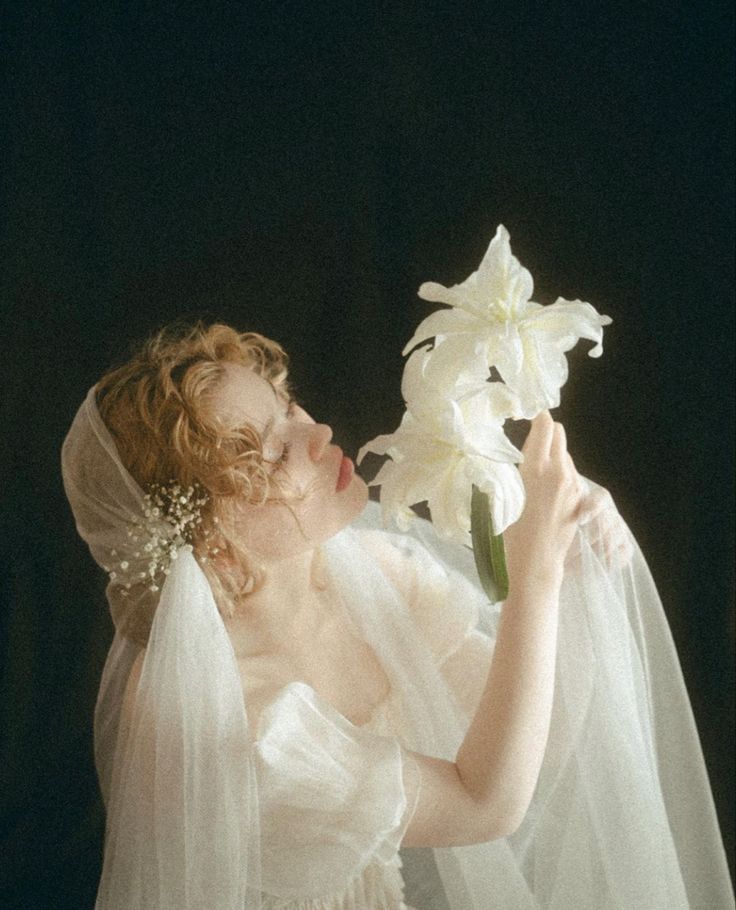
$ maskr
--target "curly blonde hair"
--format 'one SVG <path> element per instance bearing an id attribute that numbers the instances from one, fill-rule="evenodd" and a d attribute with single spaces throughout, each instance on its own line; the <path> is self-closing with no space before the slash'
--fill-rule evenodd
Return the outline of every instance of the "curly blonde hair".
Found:
<path id="1" fill-rule="evenodd" d="M 288 381 L 288 356 L 279 344 L 255 332 L 241 333 L 226 324 L 195 325 L 170 324 L 148 339 L 124 364 L 106 373 L 95 385 L 99 412 L 115 441 L 122 463 L 143 490 L 175 482 L 204 490 L 207 500 L 192 544 L 211 585 L 219 611 L 225 616 L 232 616 L 243 597 L 262 585 L 263 569 L 244 548 L 226 518 L 233 503 L 258 503 L 281 496 L 264 462 L 261 436 L 250 423 L 230 428 L 219 421 L 211 408 L 211 396 L 225 376 L 227 362 L 243 365 L 269 381 L 284 401 L 292 397 Z"/>

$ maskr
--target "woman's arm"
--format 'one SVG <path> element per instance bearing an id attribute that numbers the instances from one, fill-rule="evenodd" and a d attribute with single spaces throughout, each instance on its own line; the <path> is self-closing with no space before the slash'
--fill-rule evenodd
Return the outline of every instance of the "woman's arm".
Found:
<path id="1" fill-rule="evenodd" d="M 513 833 L 523 818 L 535 787 L 546 743 L 552 703 L 557 626 L 558 580 L 538 578 L 523 591 L 513 590 L 505 603 L 500 620 L 493 660 L 479 705 L 454 763 L 411 752 L 419 767 L 422 778 L 418 804 L 403 841 L 404 846 L 458 846 L 488 841 Z"/>
<path id="2" fill-rule="evenodd" d="M 478 707 L 454 763 L 413 753 L 421 772 L 422 780 L 417 806 L 402 843 L 406 846 L 454 846 L 482 842 L 511 834 L 522 821 L 533 795 L 546 746 L 552 707 L 560 589 L 565 556 L 575 531 L 580 498 L 574 465 L 566 450 L 564 430 L 545 411 L 534 420 L 523 450 L 525 458 L 521 468 L 528 499 L 521 519 L 505 533 L 511 593 L 503 606 L 492 663 Z"/>

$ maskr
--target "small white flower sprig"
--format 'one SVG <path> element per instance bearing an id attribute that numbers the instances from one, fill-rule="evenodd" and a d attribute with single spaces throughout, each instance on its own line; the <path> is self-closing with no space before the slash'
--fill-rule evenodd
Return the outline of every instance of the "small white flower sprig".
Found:
<path id="1" fill-rule="evenodd" d="M 472 546 L 480 579 L 491 600 L 495 602 L 506 598 L 508 587 L 502 532 L 519 518 L 524 506 L 524 487 L 517 465 L 524 458 L 506 437 L 503 427 L 507 419 L 533 418 L 539 412 L 559 405 L 561 388 L 569 376 L 565 354 L 583 337 L 596 342 L 589 355 L 601 356 L 603 327 L 613 321 L 586 302 L 559 299 L 547 307 L 532 301 L 533 277 L 511 253 L 509 232 L 500 224 L 478 269 L 460 284 L 449 287 L 430 282 L 422 284 L 418 293 L 424 299 L 449 305 L 424 319 L 402 353 L 409 354 L 402 381 L 402 393 L 407 407 L 397 431 L 371 439 L 358 453 L 358 463 L 368 451 L 389 456 L 370 485 L 380 486 L 384 523 L 391 516 L 404 531 L 415 515 L 410 506 L 426 501 L 439 535 Z M 502 381 L 490 381 L 494 367 Z M 415 347 L 431 341 L 432 347 Z"/>
<path id="2" fill-rule="evenodd" d="M 110 581 L 120 583 L 126 593 L 134 585 L 147 583 L 151 592 L 159 592 L 159 581 L 161 574 L 168 576 L 171 570 L 171 563 L 178 558 L 178 551 L 181 546 L 193 543 L 196 531 L 202 523 L 202 508 L 210 500 L 207 492 L 197 484 L 186 487 L 173 480 L 166 484 L 151 483 L 144 495 L 143 514 L 127 532 L 132 548 L 125 559 L 116 561 L 114 568 L 104 567 L 109 573 Z M 117 551 L 113 549 L 111 556 L 117 557 Z M 206 530 L 203 536 L 208 537 L 210 532 Z"/>

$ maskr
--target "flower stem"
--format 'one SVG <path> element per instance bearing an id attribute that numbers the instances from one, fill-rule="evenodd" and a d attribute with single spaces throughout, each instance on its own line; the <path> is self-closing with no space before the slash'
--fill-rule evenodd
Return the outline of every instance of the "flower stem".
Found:
<path id="1" fill-rule="evenodd" d="M 473 484 L 471 502 L 471 533 L 475 563 L 481 584 L 491 603 L 496 603 L 504 600 L 508 597 L 509 582 L 504 549 L 503 534 L 493 534 L 493 525 L 488 494 L 484 493 Z"/>

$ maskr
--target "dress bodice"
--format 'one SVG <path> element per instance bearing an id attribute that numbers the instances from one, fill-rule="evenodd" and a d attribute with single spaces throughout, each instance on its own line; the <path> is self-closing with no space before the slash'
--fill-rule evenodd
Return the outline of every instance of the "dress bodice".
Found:
<path id="1" fill-rule="evenodd" d="M 418 801 L 421 773 L 409 750 L 411 744 L 402 689 L 389 674 L 389 690 L 364 723 L 354 724 L 305 681 L 292 681 L 279 688 L 254 715 L 254 749 L 258 758 L 263 874 L 264 910 L 406 910 L 399 848 Z M 394 547 L 387 547 L 382 537 L 365 539 L 391 583 L 411 589 L 406 602 L 416 629 L 438 668 L 466 641 L 477 621 L 478 604 L 471 591 L 456 584 L 453 592 L 460 597 L 454 613 L 447 615 L 448 579 L 422 552 L 408 554 Z M 483 677 L 486 660 L 478 661 L 477 674 L 468 674 L 467 658 L 457 676 L 457 695 L 469 687 L 469 676 Z M 389 670 L 373 649 L 384 672 Z"/>
<path id="2" fill-rule="evenodd" d="M 258 766 L 263 850 L 263 910 L 405 910 L 399 846 L 416 804 L 419 788 L 419 768 L 391 731 L 397 716 L 390 694 L 374 711 L 369 721 L 357 727 L 305 683 L 294 682 L 284 687 L 261 713 L 254 745 Z"/>

